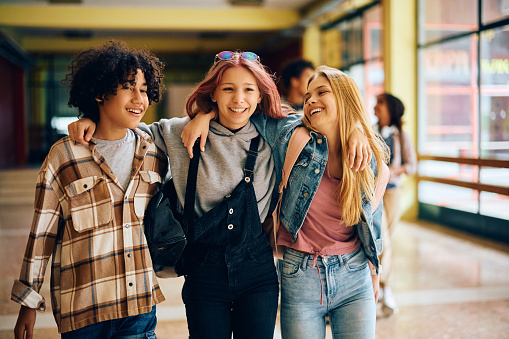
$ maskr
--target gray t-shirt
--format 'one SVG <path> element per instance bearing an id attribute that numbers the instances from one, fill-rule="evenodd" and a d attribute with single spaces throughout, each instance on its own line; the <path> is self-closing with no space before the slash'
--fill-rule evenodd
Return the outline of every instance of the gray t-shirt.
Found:
<path id="1" fill-rule="evenodd" d="M 211 121 L 205 151 L 201 153 L 197 178 L 197 193 L 195 207 L 196 214 L 200 216 L 220 203 L 244 178 L 244 167 L 251 140 L 259 134 L 254 125 L 250 121 L 240 130 L 234 133 L 215 121 Z M 155 144 L 169 156 L 170 168 L 180 203 L 183 205 L 186 189 L 189 160 L 187 150 L 182 143 L 180 135 L 185 125 L 189 122 L 189 117 L 184 118 L 163 119 L 148 126 L 142 123 L 138 127 L 152 136 Z M 270 201 L 276 178 L 271 149 L 262 137 L 259 144 L 258 154 L 254 170 L 253 183 L 258 205 L 260 220 L 264 220 L 268 213 L 270 205 Z"/>
<path id="2" fill-rule="evenodd" d="M 137 139 L 136 133 L 129 128 L 124 138 L 116 140 L 106 140 L 94 138 L 94 140 L 97 144 L 97 148 L 100 153 L 105 159 L 107 163 L 118 180 L 121 187 L 126 190 L 129 183 L 132 171 L 131 170 L 133 162 Z"/>

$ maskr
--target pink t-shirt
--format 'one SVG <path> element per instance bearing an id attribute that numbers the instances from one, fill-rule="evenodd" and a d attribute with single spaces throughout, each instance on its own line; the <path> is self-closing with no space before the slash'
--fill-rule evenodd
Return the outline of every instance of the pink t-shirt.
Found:
<path id="1" fill-rule="evenodd" d="M 296 242 L 292 243 L 292 237 L 285 227 L 279 227 L 277 244 L 292 248 L 298 251 L 312 254 L 331 255 L 338 255 L 350 253 L 358 249 L 361 244 L 353 227 L 346 227 L 342 219 L 342 211 L 334 197 L 334 192 L 341 180 L 331 177 L 326 164 L 325 171 L 315 196 L 312 201 Z"/>

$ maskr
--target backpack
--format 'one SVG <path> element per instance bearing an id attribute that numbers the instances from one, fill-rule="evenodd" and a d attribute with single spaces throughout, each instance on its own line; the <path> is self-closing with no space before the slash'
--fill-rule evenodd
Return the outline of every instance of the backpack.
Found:
<path id="1" fill-rule="evenodd" d="M 194 206 L 198 165 L 200 156 L 199 143 L 199 138 L 193 148 L 193 157 L 190 161 L 188 173 L 186 192 L 184 210 L 183 214 L 179 210 L 176 190 L 172 179 L 168 180 L 158 192 L 150 199 L 145 212 L 144 223 L 145 235 L 151 257 L 154 270 L 157 276 L 161 278 L 176 277 L 181 275 L 176 269 L 178 266 L 183 252 L 187 243 L 188 232 L 193 225 L 194 217 Z"/>

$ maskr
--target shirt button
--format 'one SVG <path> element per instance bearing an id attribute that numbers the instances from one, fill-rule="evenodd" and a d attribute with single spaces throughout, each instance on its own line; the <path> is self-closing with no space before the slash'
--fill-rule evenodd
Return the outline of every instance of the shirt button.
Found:
<path id="1" fill-rule="evenodd" d="M 317 143 L 320 144 L 322 143 L 322 139 L 320 138 L 321 139 L 317 139 Z"/>
<path id="2" fill-rule="evenodd" d="M 299 219 L 300 219 L 300 216 L 297 212 L 296 214 L 296 218 Z"/>
<path id="3" fill-rule="evenodd" d="M 320 171 L 317 167 L 317 170 L 316 168 L 314 172 L 317 174 L 321 173 L 320 172 Z"/>
<path id="4" fill-rule="evenodd" d="M 129 224 L 125 224 L 124 226 L 125 228 L 129 228 L 131 226 Z"/>
<path id="5" fill-rule="evenodd" d="M 232 230 L 234 228 L 233 224 L 230 224 L 226 227 L 230 230 Z"/>
<path id="6" fill-rule="evenodd" d="M 131 286 L 132 288 L 133 284 L 132 281 L 131 283 L 130 281 L 129 286 Z"/>
<path id="7" fill-rule="evenodd" d="M 303 196 L 307 198 L 309 195 L 306 191 L 303 195 Z"/>
<path id="8" fill-rule="evenodd" d="M 131 256 L 131 254 L 127 254 L 127 257 L 130 258 Z"/>
<path id="9" fill-rule="evenodd" d="M 146 146 L 142 146 L 142 149 L 146 149 Z"/>
<path id="10" fill-rule="evenodd" d="M 229 214 L 233 214 L 234 211 L 233 208 L 230 208 L 229 210 Z"/>
<path id="11" fill-rule="evenodd" d="M 88 187 L 87 184 L 85 184 L 82 186 L 86 189 Z"/>

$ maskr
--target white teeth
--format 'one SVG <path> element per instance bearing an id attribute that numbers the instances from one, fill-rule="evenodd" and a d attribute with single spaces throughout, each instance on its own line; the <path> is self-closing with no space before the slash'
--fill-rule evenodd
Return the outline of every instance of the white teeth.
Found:
<path id="1" fill-rule="evenodd" d="M 142 110 L 134 109 L 127 109 L 128 111 L 136 114 L 141 114 Z"/>
<path id="2" fill-rule="evenodd" d="M 322 108 L 318 108 L 313 110 L 310 112 L 310 115 L 312 115 L 319 112 L 323 110 Z"/>
<path id="3" fill-rule="evenodd" d="M 245 111 L 245 108 L 241 108 L 235 109 L 236 108 L 231 108 L 229 109 L 236 113 L 241 113 Z"/>

